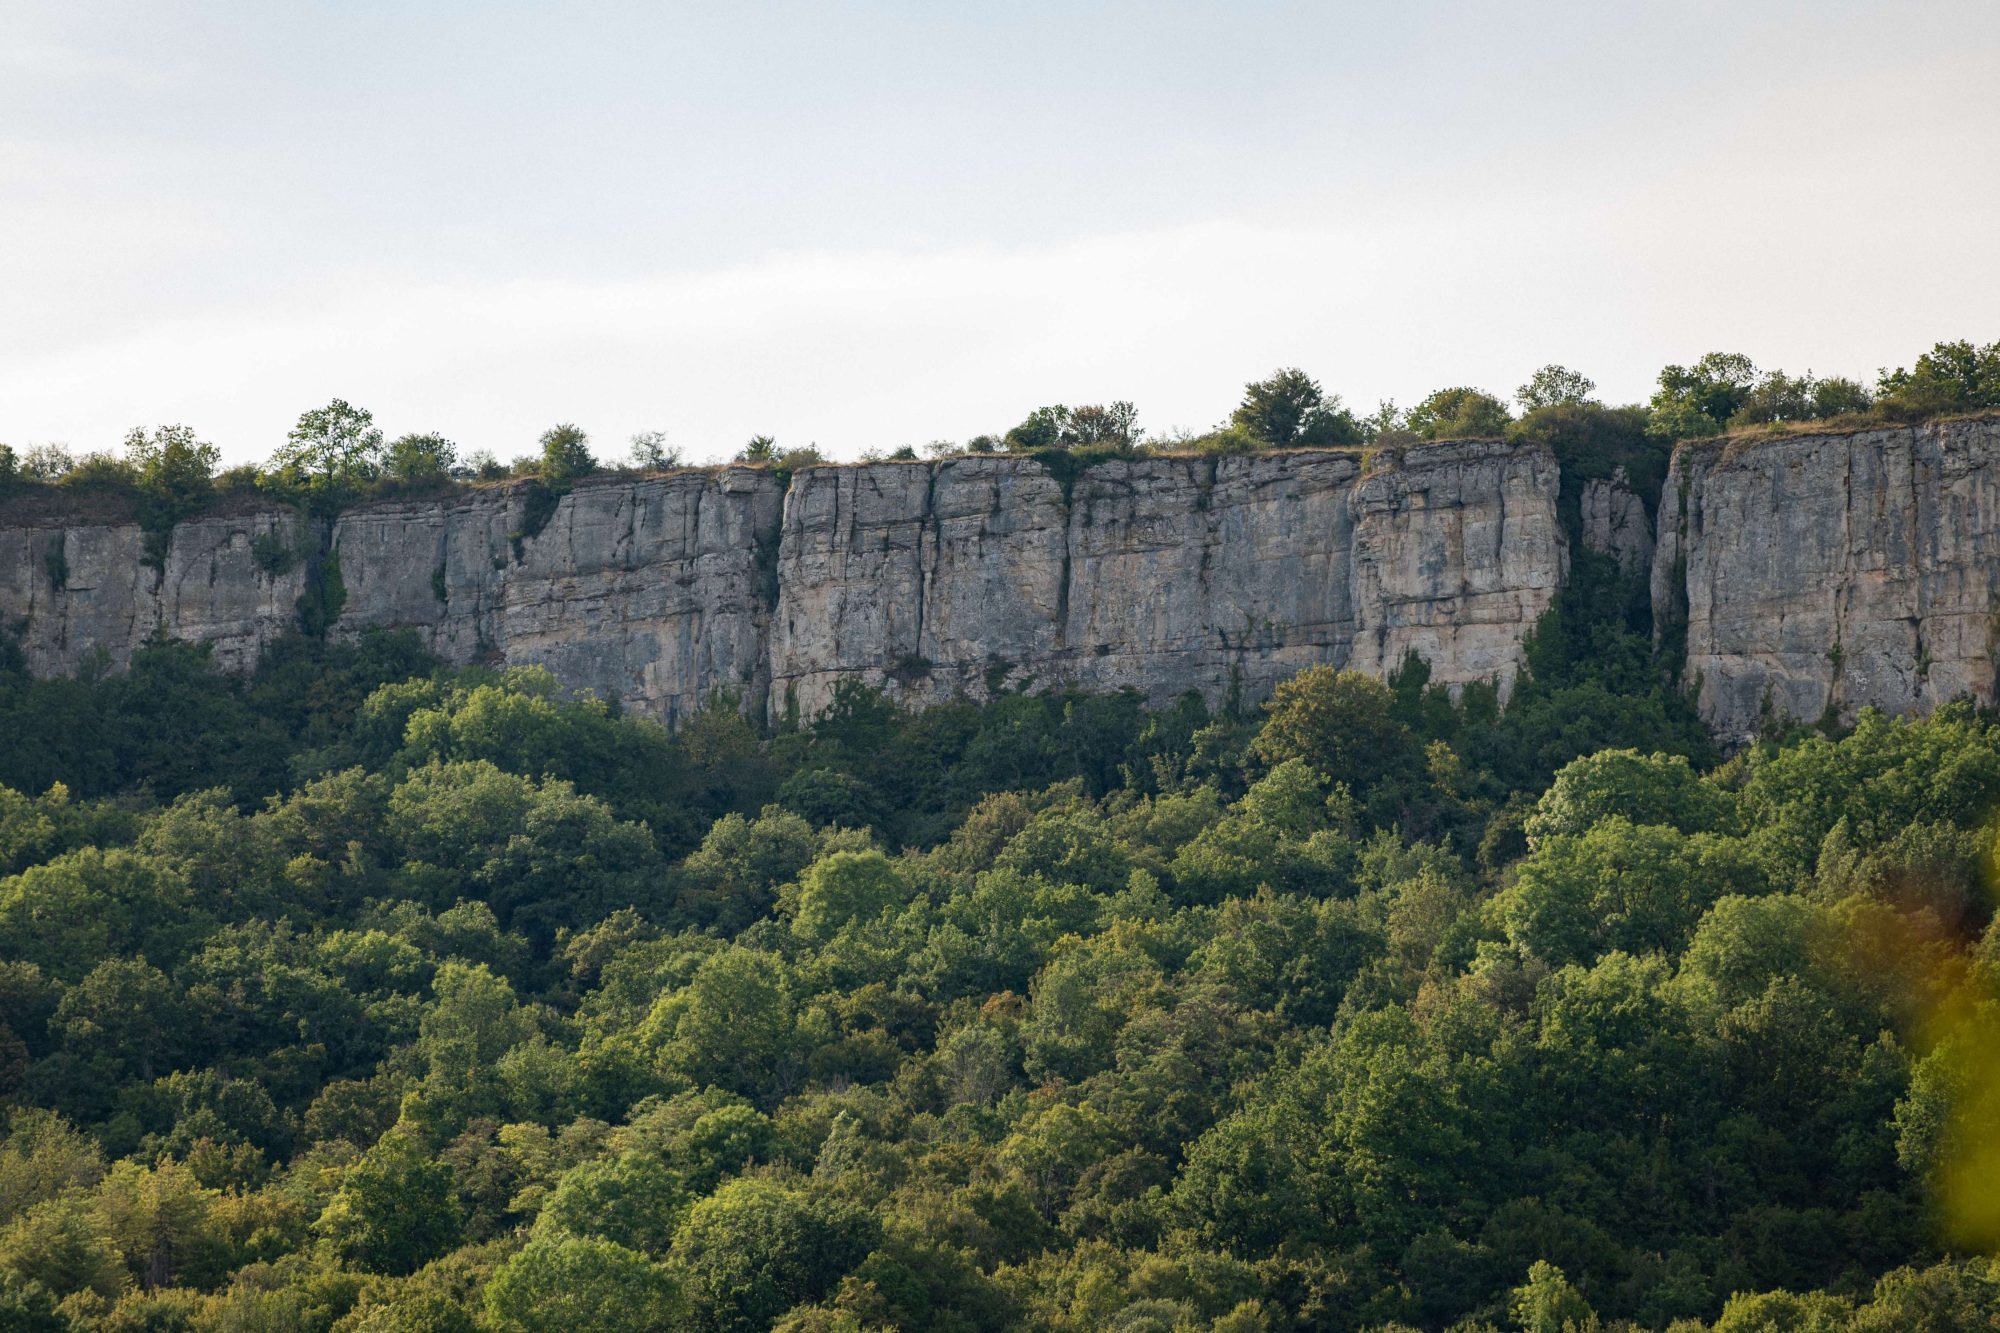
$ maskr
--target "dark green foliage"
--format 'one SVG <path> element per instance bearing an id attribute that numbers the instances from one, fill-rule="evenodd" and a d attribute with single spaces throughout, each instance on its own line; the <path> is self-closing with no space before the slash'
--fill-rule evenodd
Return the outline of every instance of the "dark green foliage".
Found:
<path id="1" fill-rule="evenodd" d="M 317 1228 L 340 1253 L 368 1271 L 396 1274 L 408 1273 L 456 1245 L 463 1224 L 454 1198 L 454 1172 L 447 1164 L 431 1159 L 419 1142 L 404 1133 L 387 1136 L 343 1174 L 339 1188 L 320 1217 Z"/>
<path id="2" fill-rule="evenodd" d="M 565 489 L 536 479 L 532 479 L 524 484 L 521 530 L 512 537 L 514 556 L 517 562 L 524 558 L 524 541 L 538 536 L 555 514 Z"/>
<path id="3" fill-rule="evenodd" d="M 1342 407 L 1338 396 L 1325 394 L 1318 382 L 1297 368 L 1284 368 L 1263 380 L 1246 384 L 1244 398 L 1231 415 L 1230 428 L 1258 446 L 1279 448 L 1302 447 L 1333 447 L 1359 444 L 1363 435 L 1351 412 Z"/>
<path id="4" fill-rule="evenodd" d="M 338 547 L 322 552 L 313 564 L 307 584 L 298 601 L 297 609 L 301 631 L 307 638 L 324 639 L 345 605 L 346 590 L 341 571 Z"/>
<path id="5" fill-rule="evenodd" d="M 1874 399 L 1865 387 L 1851 380 L 1838 377 L 1820 380 L 1809 373 L 1793 377 L 1779 370 L 1764 375 L 1746 394 L 1730 420 L 1731 426 L 1807 421 L 1855 415 L 1869 411 Z"/>
<path id="6" fill-rule="evenodd" d="M 1517 389 L 1516 400 L 1524 411 L 1531 413 L 1547 408 L 1563 405 L 1583 405 L 1595 402 L 1592 396 L 1596 388 L 1596 383 L 1581 373 L 1559 364 L 1552 363 L 1539 368 L 1526 384 Z"/>
<path id="7" fill-rule="evenodd" d="M 1637 407 L 1609 408 L 1590 402 L 1555 402 L 1532 410 L 1507 428 L 1508 439 L 1545 445 L 1553 451 L 1562 470 L 1558 509 L 1574 551 L 1581 546 L 1582 527 L 1580 505 L 1583 483 L 1595 479 L 1609 479 L 1622 468 L 1633 491 L 1640 496 L 1650 515 L 1657 512 L 1659 495 L 1671 456 L 1670 443 L 1648 434 L 1646 411 Z"/>
<path id="8" fill-rule="evenodd" d="M 61 593 L 67 588 L 69 570 L 66 554 L 66 534 L 59 532 L 48 545 L 44 558 L 44 568 L 52 592 Z"/>
<path id="9" fill-rule="evenodd" d="M 1004 446 L 1011 452 L 1037 455 L 1049 450 L 1094 449 L 1130 451 L 1145 433 L 1136 425 L 1136 411 L 1130 402 L 1119 401 L 1104 405 L 1094 405 L 1072 408 L 1062 405 L 1039 408 L 1004 436 Z"/>
<path id="10" fill-rule="evenodd" d="M 274 526 L 259 533 L 252 541 L 252 556 L 259 569 L 272 578 L 280 577 L 294 569 L 302 556 L 296 545 L 280 527 Z"/>
<path id="11" fill-rule="evenodd" d="M 317 514 L 330 515 L 356 499 L 380 475 L 384 438 L 369 412 L 337 398 L 325 407 L 303 413 L 269 463 L 266 475 L 272 489 L 282 495 L 299 497 Z"/>

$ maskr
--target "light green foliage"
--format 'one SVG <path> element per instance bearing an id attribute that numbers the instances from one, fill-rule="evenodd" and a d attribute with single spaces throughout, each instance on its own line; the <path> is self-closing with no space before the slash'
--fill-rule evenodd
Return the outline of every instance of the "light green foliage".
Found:
<path id="1" fill-rule="evenodd" d="M 456 445 L 442 435 L 432 432 L 405 434 L 387 444 L 383 462 L 383 472 L 390 479 L 410 484 L 434 484 L 450 480 L 459 465 Z"/>
<path id="2" fill-rule="evenodd" d="M 698 849 L 681 864 L 681 905 L 696 921 L 715 921 L 733 933 L 767 912 L 775 902 L 778 886 L 795 878 L 813 858 L 817 842 L 811 827 L 799 815 L 769 807 L 755 820 L 734 813 L 715 822 Z"/>
<path id="3" fill-rule="evenodd" d="M 1384 782 L 1405 775 L 1420 762 L 1411 733 L 1394 715 L 1395 697 L 1382 682 L 1358 672 L 1315 666 L 1280 684 L 1267 708 L 1268 719 L 1251 746 L 1258 756 L 1273 765 L 1296 759 L 1359 795 Z"/>
<path id="4" fill-rule="evenodd" d="M 179 877 L 148 858 L 121 850 L 105 851 L 92 847 L 65 854 L 0 882 L 0 957 L 36 964 L 51 975 L 78 981 L 108 955 L 145 953 L 166 960 L 177 956 L 202 927 L 188 887 Z"/>
<path id="5" fill-rule="evenodd" d="M 1132 865 L 1098 812 L 1076 803 L 1068 803 L 1035 813 L 993 858 L 996 869 L 1038 876 L 1052 883 L 1079 885 L 1102 893 L 1124 888 Z"/>
<path id="6" fill-rule="evenodd" d="M 893 863 L 879 851 L 836 851 L 807 868 L 799 879 L 795 894 L 781 896 L 780 909 L 790 915 L 792 933 L 805 942 L 824 944 L 845 927 L 874 920 L 901 904 L 907 894 Z"/>
<path id="7" fill-rule="evenodd" d="M 1529 1270 L 1526 1281 L 1514 1290 L 1508 1312 L 1524 1333 L 1583 1333 L 1596 1327 L 1597 1319 L 1589 1304 L 1568 1280 L 1560 1267 L 1538 1260 Z"/>
<path id="8" fill-rule="evenodd" d="M 413 896 L 442 903 L 448 894 L 471 892 L 491 903 L 506 921 L 533 933 L 597 920 L 614 910 L 651 901 L 660 873 L 652 839 L 643 827 L 617 820 L 604 801 L 578 793 L 569 782 L 551 779 L 538 782 L 507 773 L 482 760 L 427 764 L 414 772 L 390 794 L 386 829 L 402 848 Z"/>
<path id="9" fill-rule="evenodd" d="M 644 1152 L 628 1152 L 618 1156 L 585 1163 L 568 1171 L 550 1194 L 538 1217 L 537 1227 L 579 1236 L 596 1236 L 634 1250 L 656 1255 L 665 1253 L 687 1204 L 681 1180 L 660 1158 Z"/>
<path id="10" fill-rule="evenodd" d="M 551 428 L 540 437 L 540 478 L 547 486 L 562 487 L 596 470 L 596 461 L 589 449 L 588 436 L 582 429 L 571 423 L 563 423 Z"/>
<path id="11" fill-rule="evenodd" d="M 999 1147 L 997 1159 L 1002 1167 L 1020 1174 L 1030 1196 L 1051 1221 L 1070 1199 L 1088 1169 L 1109 1157 L 1119 1144 L 1119 1136 L 1107 1118 L 1089 1106 L 1077 1107 L 1057 1104 L 1030 1118 Z"/>
<path id="12" fill-rule="evenodd" d="M 81 1196 L 65 1195 L 36 1205 L 0 1229 L 0 1271 L 23 1283 L 36 1283 L 59 1298 L 85 1292 L 115 1299 L 128 1279 L 107 1228 Z"/>
<path id="13" fill-rule="evenodd" d="M 148 1291 L 170 1286 L 205 1287 L 219 1280 L 232 1265 L 233 1248 L 218 1215 L 219 1191 L 204 1188 L 189 1167 L 169 1159 L 150 1169 L 129 1161 L 118 1163 L 97 1190 L 96 1210 L 111 1243 L 123 1260 L 134 1284 Z"/>
<path id="14" fill-rule="evenodd" d="M 1410 410 L 1405 421 L 1406 428 L 1426 440 L 1438 440 L 1496 436 L 1502 433 L 1512 418 L 1504 403 L 1494 396 L 1475 388 L 1461 386 L 1435 391 Z"/>
<path id="15" fill-rule="evenodd" d="M 1703 913 L 1724 894 L 1761 892 L 1765 882 L 1760 865 L 1735 842 L 1706 834 L 1687 835 L 1665 826 L 1638 826 L 1615 814 L 1597 822 L 1582 834 L 1544 837 L 1520 866 L 1517 882 L 1494 902 L 1509 939 L 1531 956 L 1552 964 L 1590 960 L 1607 950 L 1680 952 Z"/>
<path id="16" fill-rule="evenodd" d="M 1812 736 L 1771 755 L 1753 757 L 1742 798 L 1743 817 L 1753 836 L 1785 870 L 1802 875 L 1813 869 L 1826 836 L 1843 823 L 1854 846 L 1877 847 L 1913 825 L 1942 821 L 1963 825 L 1979 822 L 2000 798 L 2000 733 L 1964 705 L 1949 705 L 1922 725 L 1863 710 L 1851 735 L 1838 742 Z"/>
<path id="17" fill-rule="evenodd" d="M 734 945 L 704 960 L 685 987 L 659 998 L 641 1028 L 642 1038 L 657 1052 L 661 1068 L 698 1086 L 711 1084 L 748 1095 L 765 1091 L 783 1074 L 796 1046 L 795 1008 L 788 968 L 781 961 L 761 952 Z"/>
<path id="18" fill-rule="evenodd" d="M 1517 390 L 1516 399 L 1523 411 L 1529 413 L 1560 405 L 1580 405 L 1594 403 L 1592 396 L 1597 386 L 1587 376 L 1562 365 L 1551 363 L 1540 368 Z"/>
<path id="19" fill-rule="evenodd" d="M 660 1266 L 628 1248 L 598 1239 L 567 1237 L 533 1240 L 498 1271 L 486 1289 L 485 1307 L 497 1328 L 526 1333 L 555 1329 L 575 1333 L 644 1333 L 675 1325 L 679 1302 L 675 1285 Z"/>
<path id="20" fill-rule="evenodd" d="M 10 1222 L 35 1206 L 73 1189 L 88 1188 L 104 1174 L 105 1166 L 100 1147 L 51 1111 L 34 1108 L 19 1108 L 9 1117 L 5 1139 L 0 1142 L 0 1225 Z"/>
<path id="21" fill-rule="evenodd" d="M 1684 833 L 1733 831 L 1736 816 L 1734 795 L 1698 776 L 1684 756 L 1659 753 L 1644 756 L 1633 750 L 1606 750 L 1574 760 L 1559 771 L 1524 828 L 1531 843 L 1553 836 L 1583 834 L 1602 819 L 1617 815 L 1639 825 L 1669 825 Z"/>

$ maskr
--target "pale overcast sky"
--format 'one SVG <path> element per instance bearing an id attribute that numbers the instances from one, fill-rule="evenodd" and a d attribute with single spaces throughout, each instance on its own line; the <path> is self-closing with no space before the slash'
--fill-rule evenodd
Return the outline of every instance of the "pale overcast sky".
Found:
<path id="1" fill-rule="evenodd" d="M 1981 0 L 1484 3 L 720 3 L 0 2 L 0 441 L 108 448 L 134 423 L 187 422 L 239 461 L 265 455 L 301 410 L 338 396 L 368 407 L 391 433 L 430 428 L 507 458 L 556 420 L 576 420 L 612 456 L 635 429 L 662 429 L 697 458 L 722 457 L 755 431 L 840 454 L 1003 429 L 1041 403 L 1134 399 L 1144 425 L 1205 427 L 1226 415 L 1246 379 L 1298 363 L 1360 409 L 1463 382 L 1507 394 L 1543 361 L 1591 373 L 1610 399 L 1642 399 L 1659 365 L 1717 349 L 1746 351 L 1762 365 L 1866 377 L 1942 338 L 2000 339 L 2000 2 Z"/>

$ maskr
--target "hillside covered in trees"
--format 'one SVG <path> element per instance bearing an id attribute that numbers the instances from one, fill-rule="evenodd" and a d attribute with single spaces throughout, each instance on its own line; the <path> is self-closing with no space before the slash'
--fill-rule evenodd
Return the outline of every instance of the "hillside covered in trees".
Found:
<path id="1" fill-rule="evenodd" d="M 148 648 L 128 673 L 37 681 L 0 655 L 0 1327 L 57 1330 L 1251 1330 L 1309 1328 L 1959 1329 L 2000 1317 L 1996 1179 L 2000 950 L 1989 897 L 2000 727 L 1963 705 L 1913 723 L 1865 715 L 1850 734 L 1779 734 L 1725 759 L 1656 665 L 1643 592 L 1607 560 L 1582 551 L 1507 707 L 1478 685 L 1451 699 L 1413 658 L 1388 684 L 1322 667 L 1296 676 L 1264 710 L 1214 715 L 1195 697 L 1152 713 L 1134 696 L 1010 695 L 906 715 L 858 687 L 812 724 L 759 736 L 723 698 L 672 735 L 524 671 L 441 670 L 408 638 L 285 642 L 248 679 L 222 675 L 184 644 Z"/>

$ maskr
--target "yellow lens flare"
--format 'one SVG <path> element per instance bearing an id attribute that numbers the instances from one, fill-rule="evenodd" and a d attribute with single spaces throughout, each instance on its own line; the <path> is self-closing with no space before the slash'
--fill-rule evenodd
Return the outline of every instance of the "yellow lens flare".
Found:
<path id="1" fill-rule="evenodd" d="M 1920 892 L 1893 895 L 1894 901 L 1852 898 L 1836 907 L 1835 943 L 1849 976 L 1895 1015 L 1914 1049 L 1911 1088 L 1898 1107 L 1899 1153 L 1906 1167 L 1926 1175 L 1947 1244 L 1964 1251 L 2000 1252 L 2000 995 L 1995 992 L 1996 969 L 1982 964 L 1962 922 L 1946 922 Z M 1995 875 L 1988 864 L 1989 899 Z"/>

